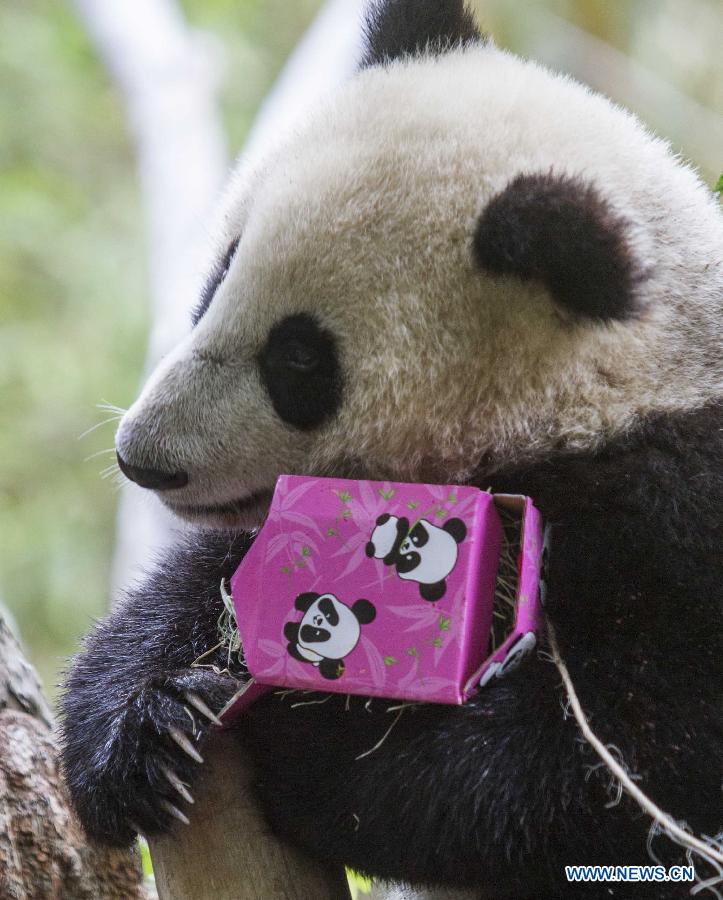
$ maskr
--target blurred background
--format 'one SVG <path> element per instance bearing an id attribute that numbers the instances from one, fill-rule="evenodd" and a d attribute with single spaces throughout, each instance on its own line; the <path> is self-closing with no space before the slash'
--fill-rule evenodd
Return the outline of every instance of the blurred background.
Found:
<path id="1" fill-rule="evenodd" d="M 81 636 L 110 603 L 119 492 L 111 469 L 114 422 L 97 404 L 130 405 L 143 377 L 154 313 L 158 316 L 159 270 L 154 254 L 179 255 L 181 248 L 158 248 L 157 226 L 146 196 L 149 182 L 137 173 L 138 111 L 123 92 L 123 78 L 103 54 L 102 41 L 89 25 L 89 3 L 55 0 L 3 0 L 0 9 L 0 600 L 15 619 L 20 635 L 51 696 L 60 671 Z M 480 0 L 470 4 L 498 44 L 576 75 L 635 111 L 697 166 L 712 187 L 723 167 L 723 8 L 716 0 Z M 207 112 L 215 116 L 220 170 L 244 145 L 258 111 L 290 55 L 321 8 L 320 0 L 163 0 L 174 9 L 176 27 L 189 30 L 202 53 L 212 86 Z M 171 297 L 184 324 L 204 264 L 199 254 L 187 289 Z M 147 8 L 142 0 L 125 0 L 125 16 L 133 14 L 138 35 L 144 32 Z M 207 197 L 208 215 L 195 211 L 199 233 L 210 228 L 213 196 Z M 358 17 L 358 2 L 334 0 L 335 11 Z M 334 21 L 328 20 L 325 43 L 333 49 Z"/>

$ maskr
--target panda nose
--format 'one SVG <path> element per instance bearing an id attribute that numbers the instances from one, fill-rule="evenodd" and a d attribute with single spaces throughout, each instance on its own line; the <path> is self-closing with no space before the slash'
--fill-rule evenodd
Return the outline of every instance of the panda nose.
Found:
<path id="1" fill-rule="evenodd" d="M 183 471 L 171 472 L 131 465 L 124 460 L 119 453 L 116 453 L 118 464 L 122 472 L 132 481 L 144 488 L 160 491 L 169 490 L 183 487 L 189 482 L 188 474 Z"/>

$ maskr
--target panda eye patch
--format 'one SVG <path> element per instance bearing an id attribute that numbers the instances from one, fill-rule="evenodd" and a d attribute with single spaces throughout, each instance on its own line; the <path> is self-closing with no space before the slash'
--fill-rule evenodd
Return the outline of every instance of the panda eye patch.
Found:
<path id="1" fill-rule="evenodd" d="M 202 290 L 199 302 L 192 314 L 192 322 L 195 327 L 209 307 L 218 289 L 225 279 L 227 275 L 239 244 L 238 236 L 229 245 L 224 255 L 216 264 L 209 275 Z"/>
<path id="2" fill-rule="evenodd" d="M 320 325 L 312 315 L 302 313 L 289 316 L 273 326 L 258 357 L 260 373 L 275 412 L 285 422 L 302 430 L 310 430 L 320 425 L 336 413 L 341 402 L 342 378 L 334 336 Z"/>

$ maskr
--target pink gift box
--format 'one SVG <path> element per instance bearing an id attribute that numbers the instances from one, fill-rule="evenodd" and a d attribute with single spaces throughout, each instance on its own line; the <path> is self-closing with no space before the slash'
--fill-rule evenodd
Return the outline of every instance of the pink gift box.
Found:
<path id="1" fill-rule="evenodd" d="M 254 680 L 226 708 L 236 714 L 271 686 L 304 690 L 328 691 L 405 700 L 461 704 L 480 686 L 513 666 L 534 643 L 539 617 L 539 573 L 542 542 L 540 517 L 529 498 L 488 493 L 472 487 L 344 480 L 282 475 L 278 480 L 267 520 L 230 583 L 246 663 Z M 516 516 L 521 527 L 515 622 L 503 643 L 490 655 L 490 633 L 502 534 L 498 508 Z"/>

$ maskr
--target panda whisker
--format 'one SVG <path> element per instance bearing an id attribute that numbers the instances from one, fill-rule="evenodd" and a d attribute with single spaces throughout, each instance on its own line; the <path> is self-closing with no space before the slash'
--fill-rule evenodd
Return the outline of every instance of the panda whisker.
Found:
<path id="1" fill-rule="evenodd" d="M 95 452 L 87 457 L 82 461 L 88 462 L 100 456 L 109 454 L 113 454 L 116 452 L 114 447 L 110 448 L 106 448 Z"/>
<path id="2" fill-rule="evenodd" d="M 78 434 L 77 440 L 82 440 L 98 429 L 112 422 L 118 421 L 122 418 L 122 414 L 114 414 L 114 415 L 102 421 L 95 424 L 87 429 L 79 435 Z"/>
<path id="3" fill-rule="evenodd" d="M 112 404 L 103 400 L 96 404 L 96 408 L 106 411 L 118 414 L 120 417 L 126 414 L 128 410 L 127 409 L 114 404 Z"/>

